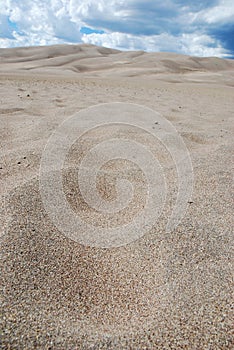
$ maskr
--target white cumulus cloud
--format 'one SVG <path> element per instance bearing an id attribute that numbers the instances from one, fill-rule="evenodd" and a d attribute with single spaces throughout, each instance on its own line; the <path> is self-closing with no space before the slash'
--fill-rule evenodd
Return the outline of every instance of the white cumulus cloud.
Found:
<path id="1" fill-rule="evenodd" d="M 166 51 L 171 51 L 200 56 L 219 56 L 224 57 L 229 54 L 233 55 L 234 48 L 230 37 L 233 33 L 234 13 L 234 0 L 206 0 L 202 1 L 180 0 L 147 0 L 45 0 L 5 0 L 0 3 L 0 47 L 39 45 L 46 45 L 62 43 L 78 43 L 82 42 L 127 50 Z M 90 28 L 87 33 L 82 28 Z M 94 33 L 95 30 L 102 31 L 102 33 Z"/>
<path id="2" fill-rule="evenodd" d="M 169 35 L 165 33 L 159 35 L 145 36 L 137 36 L 115 32 L 116 33 L 102 34 L 97 34 L 95 33 L 83 36 L 83 41 L 86 43 L 100 46 L 104 46 L 112 48 L 116 48 L 122 50 L 140 50 L 149 51 L 178 52 L 189 55 L 210 56 L 225 57 L 227 53 L 224 49 L 217 44 L 213 47 L 209 47 L 215 45 L 215 40 L 207 35 L 185 34 L 178 36 Z"/>

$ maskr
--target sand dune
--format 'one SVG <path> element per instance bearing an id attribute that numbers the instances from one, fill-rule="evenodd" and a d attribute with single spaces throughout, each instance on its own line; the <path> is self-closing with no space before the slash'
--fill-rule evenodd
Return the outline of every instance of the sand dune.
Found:
<path id="1" fill-rule="evenodd" d="M 148 53 L 141 51 L 137 52 L 123 52 L 116 50 L 83 44 L 84 45 L 58 45 L 49 47 L 17 48 L 0 50 L 0 72 L 8 73 L 27 74 L 27 72 L 38 74 L 48 74 L 73 75 L 76 73 L 85 77 L 117 77 L 121 76 L 126 77 L 135 77 L 139 76 L 151 79 L 157 77 L 162 79 L 162 73 L 166 75 L 171 74 L 183 75 L 182 79 L 190 79 L 190 74 L 203 72 L 208 73 L 217 73 L 228 76 L 231 72 L 230 83 L 233 76 L 234 62 L 231 60 L 226 60 L 218 58 L 198 58 L 170 53 Z"/>
<path id="2" fill-rule="evenodd" d="M 233 211 L 232 205 L 233 161 L 234 61 L 215 58 L 200 58 L 168 53 L 125 52 L 88 45 L 61 46 L 0 49 L 0 215 L 2 290 L 1 318 L 2 330 L 2 349 L 127 349 L 185 349 L 189 350 L 208 349 L 233 349 L 232 295 Z M 91 106 L 114 102 L 127 104 L 127 116 L 135 117 L 129 106 L 140 105 L 158 112 L 175 127 L 176 134 L 181 136 L 191 157 L 194 175 L 194 188 L 192 197 L 188 200 L 186 213 L 178 226 L 171 233 L 165 230 L 168 217 L 176 201 L 178 189 L 177 168 L 168 149 L 148 132 L 130 125 L 103 125 L 87 132 L 69 149 L 62 174 L 64 191 L 67 201 L 74 212 L 95 226 L 126 224 L 144 207 L 147 190 L 144 174 L 131 162 L 117 159 L 101 168 L 97 180 L 97 190 L 107 202 L 116 199 L 116 175 L 133 183 L 135 191 L 128 208 L 119 212 L 117 218 L 108 214 L 100 218 L 99 213 L 85 202 L 78 184 L 77 171 L 91 148 L 109 139 L 123 138 L 136 141 L 151 151 L 161 166 L 167 186 L 164 210 L 154 226 L 139 239 L 125 246 L 106 249 L 84 245 L 69 238 L 56 227 L 45 208 L 40 189 L 40 167 L 48 140 L 61 124 L 58 134 L 60 138 L 54 151 L 63 144 L 63 122 L 78 112 L 83 112 Z M 156 120 L 150 126 L 150 130 L 159 132 L 164 125 Z M 172 137 L 172 151 L 177 147 Z M 153 163 L 148 162 L 146 168 L 151 169 Z M 178 166 L 185 164 L 182 156 Z M 147 112 L 143 117 L 147 124 Z"/>

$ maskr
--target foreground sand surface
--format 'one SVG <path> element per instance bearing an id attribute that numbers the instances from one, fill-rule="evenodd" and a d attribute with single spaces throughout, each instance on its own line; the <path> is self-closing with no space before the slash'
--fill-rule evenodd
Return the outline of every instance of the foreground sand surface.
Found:
<path id="1" fill-rule="evenodd" d="M 2 296 L 2 349 L 233 349 L 232 303 L 233 231 L 232 207 L 233 163 L 234 61 L 215 58 L 197 58 L 165 53 L 123 52 L 87 45 L 30 48 L 0 49 L 0 192 Z M 176 194 L 176 170 L 170 157 L 159 152 L 157 158 L 164 163 L 169 193 L 164 211 L 154 227 L 140 239 L 126 246 L 109 249 L 103 249 L 84 246 L 65 237 L 52 223 L 43 206 L 39 189 L 39 173 L 41 156 L 51 134 L 68 117 L 81 110 L 94 105 L 107 102 L 128 102 L 145 106 L 159 112 L 174 125 L 189 150 L 194 170 L 194 190 L 184 218 L 173 232 L 166 233 L 165 224 Z M 74 211 L 79 212 L 81 202 L 74 171 L 68 167 L 63 177 L 68 200 Z M 68 161 L 79 163 L 79 157 L 89 146 L 102 140 L 106 133 L 104 128 L 102 133 L 90 134 L 82 140 L 82 148 L 70 152 Z M 99 192 L 108 197 L 108 186 L 100 180 Z M 85 207 L 84 212 L 91 221 L 94 213 Z M 121 171 L 122 164 L 117 164 L 115 171 Z M 134 214 L 134 207 L 127 218 Z M 140 196 L 135 200 L 140 203 Z"/>

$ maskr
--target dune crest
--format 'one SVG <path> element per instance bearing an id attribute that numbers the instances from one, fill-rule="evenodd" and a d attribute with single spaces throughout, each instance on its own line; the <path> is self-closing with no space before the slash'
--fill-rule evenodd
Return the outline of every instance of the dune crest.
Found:
<path id="1" fill-rule="evenodd" d="M 85 44 L 79 45 L 59 45 L 39 47 L 12 48 L 8 49 L 0 49 L 0 73 L 21 74 L 42 74 L 90 77 L 143 77 L 149 79 L 157 78 L 172 81 L 176 79 L 183 80 L 196 80 L 201 81 L 204 77 L 205 81 L 214 80 L 214 73 L 226 77 L 230 76 L 230 84 L 233 77 L 234 61 L 230 60 L 213 57 L 208 58 L 194 57 L 172 53 L 147 53 L 143 51 L 122 51 Z"/>

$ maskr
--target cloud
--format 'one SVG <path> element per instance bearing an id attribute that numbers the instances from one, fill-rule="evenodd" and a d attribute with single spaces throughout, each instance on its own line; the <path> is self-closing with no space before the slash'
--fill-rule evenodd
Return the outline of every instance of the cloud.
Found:
<path id="1" fill-rule="evenodd" d="M 0 3 L 0 47 L 31 45 L 45 45 L 61 43 L 74 43 L 83 42 L 123 49 L 154 51 L 170 51 L 201 56 L 209 56 L 230 57 L 234 56 L 234 45 L 233 41 L 234 25 L 234 0 L 163 0 L 111 0 L 107 1 L 101 0 L 6 0 Z"/>
<path id="2" fill-rule="evenodd" d="M 0 47 L 43 45 L 57 44 L 67 42 L 80 42 L 81 38 L 80 27 L 76 23 L 72 22 L 70 16 L 65 7 L 65 1 L 59 0 L 53 0 L 49 2 L 45 0 L 22 0 L 19 2 L 16 0 L 7 0 L 5 4 L 1 3 L 0 6 L 0 12 L 2 16 L 7 17 L 11 24 L 12 22 L 11 35 L 7 36 L 1 25 L 0 36 Z"/>
<path id="3" fill-rule="evenodd" d="M 219 46 L 214 39 L 207 35 L 185 34 L 175 36 L 164 33 L 159 35 L 147 36 L 137 36 L 115 32 L 110 34 L 98 34 L 94 33 L 89 35 L 84 35 L 83 40 L 85 43 L 119 49 L 122 50 L 142 50 L 152 52 L 156 51 L 165 52 L 177 52 L 188 55 L 211 56 L 223 57 L 227 55 L 226 50 Z"/>
<path id="4" fill-rule="evenodd" d="M 203 10 L 199 12 L 197 16 L 198 20 L 200 19 L 200 21 L 204 21 L 208 24 L 223 24 L 234 23 L 234 5 L 233 0 L 221 0 L 217 5 L 207 10 Z"/>

